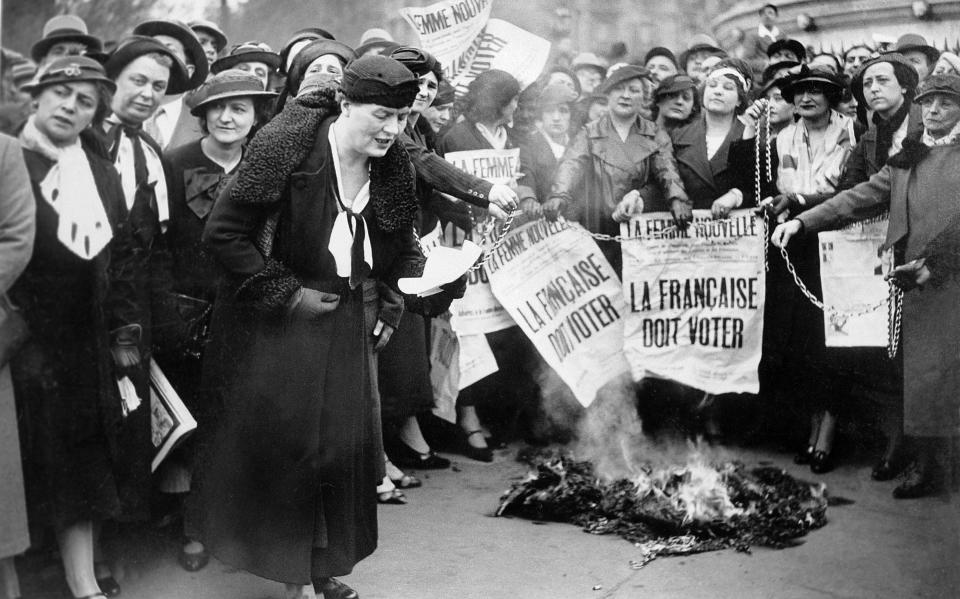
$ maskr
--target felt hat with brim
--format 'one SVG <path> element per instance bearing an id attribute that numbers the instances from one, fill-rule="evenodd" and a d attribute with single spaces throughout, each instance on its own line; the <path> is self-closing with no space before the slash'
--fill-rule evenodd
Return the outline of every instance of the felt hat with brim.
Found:
<path id="1" fill-rule="evenodd" d="M 172 19 L 163 19 L 142 22 L 134 28 L 133 33 L 137 35 L 142 35 L 151 37 L 158 36 L 167 36 L 180 41 L 183 46 L 187 59 L 194 67 L 194 73 L 189 79 L 189 89 L 194 89 L 202 84 L 206 79 L 209 73 L 209 65 L 207 61 L 206 54 L 195 32 L 184 22 Z"/>
<path id="2" fill-rule="evenodd" d="M 394 39 L 390 33 L 384 29 L 380 28 L 369 28 L 360 36 L 359 45 L 361 46 L 368 43 L 377 41 L 394 42 Z"/>
<path id="3" fill-rule="evenodd" d="M 33 79 L 37 71 L 37 66 L 32 60 L 26 60 L 13 65 L 10 69 L 10 77 L 15 89 L 19 89 L 24 85 Z"/>
<path id="4" fill-rule="evenodd" d="M 577 70 L 585 68 L 591 68 L 601 73 L 601 75 L 606 75 L 607 63 L 601 59 L 596 54 L 589 52 L 585 52 L 577 55 L 573 60 L 571 64 L 571 69 L 576 72 Z"/>
<path id="5" fill-rule="evenodd" d="M 663 80 L 654 92 L 654 98 L 658 100 L 664 96 L 684 91 L 690 89 L 695 89 L 698 85 L 692 78 L 684 74 L 678 74 L 667 77 Z"/>
<path id="6" fill-rule="evenodd" d="M 189 22 L 189 26 L 195 33 L 199 31 L 205 32 L 213 37 L 215 41 L 215 46 L 218 52 L 222 51 L 228 43 L 228 39 L 224 31 L 215 23 L 211 21 L 201 19 Z"/>
<path id="7" fill-rule="evenodd" d="M 660 56 L 666 58 L 673 63 L 676 68 L 677 64 L 677 57 L 670 49 L 661 46 L 657 46 L 650 49 L 646 54 L 644 58 L 644 64 L 648 63 L 652 58 Z"/>
<path id="8" fill-rule="evenodd" d="M 772 42 L 768 47 L 766 53 L 768 57 L 771 57 L 778 52 L 784 50 L 788 51 L 794 54 L 801 62 L 805 60 L 807 54 L 805 46 L 800 41 L 793 39 L 782 39 Z"/>
<path id="9" fill-rule="evenodd" d="M 943 51 L 938 59 L 937 64 L 943 63 L 953 70 L 956 74 L 960 75 L 960 56 L 951 52 Z"/>
<path id="10" fill-rule="evenodd" d="M 781 89 L 784 100 L 792 103 L 796 94 L 802 90 L 810 87 L 833 88 L 833 95 L 840 96 L 845 86 L 840 76 L 827 69 L 818 67 L 812 68 L 803 65 L 798 72 L 788 77 Z"/>
<path id="11" fill-rule="evenodd" d="M 960 100 L 960 76 L 945 74 L 929 76 L 920 86 L 914 101 L 918 103 L 931 96 L 937 94 L 952 96 L 955 100 Z"/>
<path id="12" fill-rule="evenodd" d="M 107 59 L 103 65 L 108 77 L 115 80 L 129 63 L 140 57 L 148 54 L 157 53 L 168 57 L 172 60 L 166 93 L 171 95 L 183 93 L 193 88 L 185 66 L 181 61 L 170 49 L 154 38 L 140 35 L 134 35 L 121 40 L 117 46 Z"/>
<path id="13" fill-rule="evenodd" d="M 887 63 L 891 64 L 899 84 L 908 90 L 908 97 L 912 97 L 919 82 L 919 75 L 912 63 L 906 60 L 901 54 L 891 52 L 882 54 L 863 63 L 852 79 L 850 86 L 852 94 L 860 104 L 867 104 L 863 91 L 863 82 L 866 71 L 875 65 L 882 63 Z"/>
<path id="14" fill-rule="evenodd" d="M 801 63 L 794 61 L 780 61 L 767 66 L 763 71 L 761 81 L 763 86 L 782 77 L 778 77 L 777 74 L 784 70 L 791 70 L 799 67 Z"/>
<path id="15" fill-rule="evenodd" d="M 277 95 L 274 91 L 264 91 L 261 79 L 250 73 L 236 69 L 230 69 L 211 76 L 190 98 L 190 113 L 195 116 L 200 116 L 209 104 L 229 98 L 248 97 L 252 98 L 273 97 Z"/>
<path id="16" fill-rule="evenodd" d="M 651 79 L 651 74 L 649 70 L 644 67 L 633 65 L 624 65 L 612 71 L 598 88 L 598 92 L 604 94 L 609 94 L 612 89 L 624 82 L 634 79 Z"/>
<path id="17" fill-rule="evenodd" d="M 419 90 L 419 82 L 410 70 L 398 61 L 382 55 L 374 55 L 358 58 L 350 62 L 344 70 L 341 89 L 345 97 L 353 102 L 374 104 L 397 109 L 411 106 Z M 473 81 L 475 82 L 491 71 L 487 71 Z"/>
<path id="18" fill-rule="evenodd" d="M 903 54 L 910 51 L 920 51 L 926 56 L 931 66 L 935 64 L 940 55 L 940 51 L 928 44 L 925 38 L 917 34 L 909 33 L 901 36 L 897 41 L 892 51 L 898 53 Z"/>
<path id="19" fill-rule="evenodd" d="M 103 66 L 98 62 L 88 57 L 82 56 L 65 56 L 54 59 L 50 62 L 35 76 L 33 80 L 21 86 L 21 89 L 35 95 L 41 90 L 51 85 L 65 83 L 89 82 L 105 84 L 113 93 L 116 89 L 116 83 L 109 78 Z"/>
<path id="20" fill-rule="evenodd" d="M 215 74 L 230 69 L 235 69 L 240 63 L 257 62 L 265 64 L 271 69 L 275 71 L 279 68 L 281 61 L 279 54 L 275 53 L 266 43 L 251 41 L 234 46 L 228 55 L 217 60 L 211 66 L 211 71 Z"/>
<path id="21" fill-rule="evenodd" d="M 288 40 L 280 51 L 279 54 L 281 61 L 278 71 L 282 74 L 286 75 L 297 53 L 301 50 L 311 41 L 321 39 L 335 40 L 335 37 L 327 31 L 318 27 L 308 27 L 296 31 Z"/>
<path id="22" fill-rule="evenodd" d="M 708 35 L 703 33 L 694 35 L 691 39 L 685 52 L 685 54 L 702 51 L 725 53 L 719 46 L 715 39 Z"/>
<path id="23" fill-rule="evenodd" d="M 31 48 L 31 56 L 34 61 L 40 63 L 52 47 L 58 43 L 67 42 L 76 42 L 85 45 L 88 50 L 98 51 L 102 50 L 102 43 L 100 39 L 89 34 L 87 26 L 81 18 L 74 15 L 59 15 L 48 20 L 43 29 L 42 39 L 38 40 Z"/>

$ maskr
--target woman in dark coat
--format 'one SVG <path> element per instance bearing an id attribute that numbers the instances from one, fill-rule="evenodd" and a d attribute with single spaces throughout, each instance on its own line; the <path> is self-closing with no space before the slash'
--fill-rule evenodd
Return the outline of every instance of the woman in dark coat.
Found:
<path id="1" fill-rule="evenodd" d="M 215 294 L 218 271 L 215 260 L 201 245 L 203 228 L 219 194 L 239 165 L 245 143 L 254 133 L 257 125 L 267 121 L 274 92 L 263 91 L 259 77 L 243 71 L 229 69 L 212 76 L 192 97 L 191 114 L 198 118 L 204 137 L 168 152 L 166 173 L 170 216 L 167 239 L 172 261 L 173 291 L 178 309 L 186 324 L 181 338 L 175 347 L 159 356 L 168 377 L 195 418 L 201 432 L 206 428 L 202 412 L 204 407 L 200 396 L 201 362 Z M 189 491 L 193 443 L 180 444 L 164 461 L 158 471 L 160 491 L 179 497 Z M 179 556 L 180 563 L 187 571 L 197 571 L 206 565 L 209 557 L 198 542 L 186 541 Z"/>
<path id="2" fill-rule="evenodd" d="M 140 367 L 139 337 L 142 312 L 134 301 L 138 270 L 119 177 L 110 162 L 101 157 L 81 132 L 99 124 L 108 112 L 114 87 L 98 63 L 88 58 L 72 56 L 54 60 L 30 89 L 39 107 L 19 134 L 36 204 L 37 223 L 34 256 L 11 292 L 12 300 L 21 307 L 31 329 L 31 338 L 12 363 L 15 389 L 24 414 L 22 435 L 31 521 L 52 526 L 57 534 L 68 585 L 74 597 L 103 597 L 93 565 L 96 526 L 105 519 L 146 517 L 152 452 L 149 400 L 120 400 L 116 377 L 129 376 L 140 398 L 148 398 L 145 369 Z"/>
<path id="3" fill-rule="evenodd" d="M 527 173 L 523 183 L 533 189 L 535 197 L 525 199 L 521 207 L 528 216 L 537 217 L 540 213 L 540 203 L 548 197 L 559 164 L 576 131 L 572 127 L 572 120 L 576 107 L 577 95 L 565 85 L 554 84 L 546 86 L 540 93 L 536 102 L 537 126 L 520 145 L 520 159 Z"/>
<path id="4" fill-rule="evenodd" d="M 897 265 L 893 275 L 905 290 L 902 299 L 902 335 L 904 432 L 917 454 L 902 483 L 893 492 L 895 498 L 916 498 L 935 492 L 955 461 L 951 446 L 960 433 L 960 349 L 957 342 L 960 329 L 960 297 L 958 225 L 960 221 L 960 205 L 955 198 L 960 179 L 960 76 L 939 75 L 928 78 L 920 87 L 915 101 L 922 106 L 924 132 L 920 138 L 906 137 L 901 152 L 889 158 L 885 166 L 869 180 L 839 194 L 778 227 L 773 234 L 774 243 L 783 248 L 798 234 L 810 235 L 875 216 L 889 209 L 890 220 L 885 245 L 893 248 Z"/>
<path id="5" fill-rule="evenodd" d="M 332 577 L 350 574 L 355 564 L 374 551 L 377 542 L 376 501 L 373 491 L 384 474 L 379 409 L 372 387 L 373 352 L 383 347 L 399 323 L 404 301 L 396 290 L 397 278 L 421 274 L 423 260 L 412 231 L 417 207 L 412 166 L 402 147 L 394 143 L 419 86 L 409 69 L 388 57 L 370 56 L 352 61 L 344 72 L 340 113 L 331 88 L 299 96 L 252 139 L 243 165 L 214 207 L 203 238 L 228 274 L 218 295 L 204 367 L 204 385 L 222 412 L 215 420 L 216 430 L 203 440 L 189 516 L 209 551 L 224 562 L 285 584 L 294 593 L 310 581 L 327 599 L 357 597 L 356 593 Z"/>

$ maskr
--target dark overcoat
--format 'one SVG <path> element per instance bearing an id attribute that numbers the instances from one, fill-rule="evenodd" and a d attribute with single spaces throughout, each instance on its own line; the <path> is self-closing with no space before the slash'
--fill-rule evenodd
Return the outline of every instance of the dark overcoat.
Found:
<path id="1" fill-rule="evenodd" d="M 286 180 L 276 202 L 240 201 L 238 185 L 252 165 L 245 162 L 215 205 L 203 238 L 227 273 L 213 315 L 211 338 L 204 360 L 204 386 L 220 409 L 214 430 L 203 438 L 189 520 L 209 549 L 222 561 L 269 579 L 306 585 L 313 578 L 348 574 L 356 563 L 374 551 L 377 541 L 375 489 L 384 473 L 379 408 L 372 390 L 372 330 L 377 318 L 396 327 L 402 312 L 402 298 L 395 290 L 397 278 L 421 274 L 423 260 L 413 234 L 413 213 L 387 230 L 383 224 L 398 216 L 378 215 L 376 170 L 371 169 L 371 201 L 363 211 L 373 252 L 373 268 L 369 279 L 352 290 L 338 274 L 327 245 L 338 210 L 336 178 L 328 135 L 333 116 L 303 134 L 311 136 L 309 150 Z M 286 307 L 291 297 L 301 287 L 340 294 L 338 308 L 312 321 L 292 320 Z M 265 258 L 256 239 L 269 215 L 280 210 L 271 256 Z M 260 159 L 259 150 L 283 152 L 270 141 L 280 125 L 262 129 L 249 148 L 246 160 Z M 406 180 L 413 205 L 413 178 L 410 170 L 406 177 L 385 182 L 400 187 Z M 296 112 L 276 117 L 297 128 Z M 393 294 L 378 293 L 378 288 L 393 288 Z M 253 172 L 254 181 L 265 173 Z"/>

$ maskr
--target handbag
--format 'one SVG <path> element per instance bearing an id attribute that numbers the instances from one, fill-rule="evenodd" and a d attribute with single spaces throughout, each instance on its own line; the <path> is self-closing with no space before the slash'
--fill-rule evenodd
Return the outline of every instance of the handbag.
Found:
<path id="1" fill-rule="evenodd" d="M 26 320 L 19 309 L 12 304 L 5 293 L 0 298 L 0 368 L 4 367 L 23 346 L 29 337 L 29 330 Z"/>

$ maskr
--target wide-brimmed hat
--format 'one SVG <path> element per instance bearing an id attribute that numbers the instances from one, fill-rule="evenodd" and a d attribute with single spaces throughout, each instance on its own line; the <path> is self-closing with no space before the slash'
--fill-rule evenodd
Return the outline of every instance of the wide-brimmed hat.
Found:
<path id="1" fill-rule="evenodd" d="M 828 98 L 831 94 L 836 97 L 838 102 L 845 86 L 844 82 L 840 76 L 827 69 L 818 67 L 810 68 L 806 65 L 802 65 L 798 73 L 789 76 L 781 87 L 781 92 L 785 101 L 792 103 L 796 94 L 802 89 L 814 85 L 824 86 L 826 88 L 832 88 L 833 92 L 827 92 Z"/>
<path id="2" fill-rule="evenodd" d="M 649 70 L 644 67 L 629 64 L 620 67 L 612 71 L 602 83 L 599 87 L 597 91 L 603 94 L 607 94 L 615 87 L 623 82 L 638 78 L 651 80 L 651 74 Z"/>
<path id="3" fill-rule="evenodd" d="M 181 60 L 167 47 L 154 38 L 140 35 L 134 35 L 121 40 L 105 62 L 103 66 L 108 77 L 115 80 L 127 65 L 138 57 L 156 52 L 172 59 L 166 93 L 171 95 L 183 93 L 193 88 L 185 66 Z"/>
<path id="4" fill-rule="evenodd" d="M 794 54 L 801 63 L 806 59 L 807 52 L 805 47 L 800 41 L 793 39 L 781 39 L 773 42 L 768 47 L 766 53 L 768 57 L 772 57 L 777 52 L 781 50 L 786 50 Z"/>
<path id="5" fill-rule="evenodd" d="M 189 79 L 190 90 L 198 87 L 205 81 L 209 73 L 209 65 L 207 61 L 206 54 L 195 32 L 184 22 L 173 19 L 160 19 L 142 22 L 133 29 L 133 34 L 152 37 L 160 35 L 171 37 L 181 42 L 188 60 L 193 63 L 194 73 Z"/>
<path id="6" fill-rule="evenodd" d="M 36 63 L 40 63 L 51 47 L 58 43 L 65 42 L 76 42 L 84 44 L 88 50 L 97 51 L 102 50 L 102 41 L 98 38 L 89 34 L 87 26 L 83 19 L 74 15 L 58 15 L 48 20 L 43 27 L 42 38 L 32 45 L 31 56 Z"/>
<path id="7" fill-rule="evenodd" d="M 199 117 L 203 112 L 205 107 L 214 102 L 228 98 L 245 97 L 256 98 L 277 96 L 275 92 L 264 90 L 260 78 L 248 72 L 235 69 L 230 69 L 211 76 L 191 97 L 189 101 L 190 113 Z"/>
<path id="8" fill-rule="evenodd" d="M 935 94 L 941 94 L 948 95 L 960 100 L 960 76 L 947 74 L 929 76 L 920 86 L 914 101 L 919 103 L 925 98 Z"/>
<path id="9" fill-rule="evenodd" d="M 684 74 L 677 74 L 666 77 L 654 91 L 654 98 L 657 100 L 664 96 L 690 89 L 696 89 L 697 83 L 694 79 Z"/>
<path id="10" fill-rule="evenodd" d="M 309 27 L 298 30 L 294 33 L 283 46 L 279 53 L 281 60 L 278 70 L 281 74 L 286 75 L 296 55 L 309 43 L 314 40 L 321 39 L 335 40 L 335 38 L 330 32 L 318 27 Z"/>
<path id="11" fill-rule="evenodd" d="M 936 62 L 940 55 L 940 51 L 927 43 L 926 39 L 922 35 L 911 33 L 901 35 L 898 39 L 892 51 L 901 54 L 908 51 L 920 51 L 927 57 L 931 67 Z"/>
<path id="12" fill-rule="evenodd" d="M 35 94 L 44 88 L 54 84 L 84 82 L 102 83 L 109 87 L 112 92 L 116 90 L 116 83 L 109 78 L 103 66 L 94 59 L 83 56 L 64 56 L 52 60 L 35 76 L 33 80 L 21 86 L 22 90 Z"/>
<path id="13" fill-rule="evenodd" d="M 279 54 L 273 52 L 269 45 L 258 41 L 248 41 L 234 46 L 228 55 L 220 58 L 211 65 L 211 70 L 214 74 L 233 68 L 242 63 L 253 62 L 265 63 L 269 68 L 275 71 L 279 68 L 281 61 Z"/>
<path id="14" fill-rule="evenodd" d="M 890 63 L 894 70 L 895 75 L 900 85 L 908 90 L 907 97 L 912 99 L 919 81 L 919 75 L 914 66 L 899 53 L 887 52 L 869 60 L 862 64 L 852 79 L 850 86 L 852 94 L 860 104 L 867 104 L 863 91 L 863 81 L 865 73 L 870 67 L 880 63 Z"/>
<path id="15" fill-rule="evenodd" d="M 215 47 L 218 53 L 222 51 L 228 44 L 228 39 L 224 31 L 215 23 L 208 20 L 199 19 L 190 22 L 189 27 L 195 32 L 202 31 L 212 36 L 215 41 Z"/>

